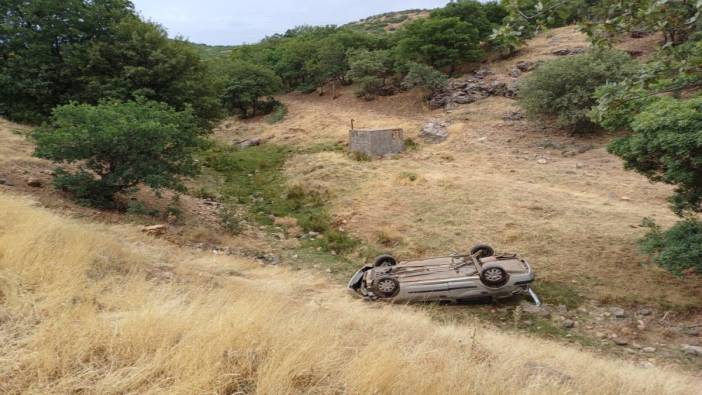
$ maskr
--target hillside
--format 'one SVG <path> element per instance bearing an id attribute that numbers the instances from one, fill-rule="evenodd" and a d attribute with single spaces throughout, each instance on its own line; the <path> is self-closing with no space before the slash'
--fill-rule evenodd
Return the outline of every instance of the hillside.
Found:
<path id="1" fill-rule="evenodd" d="M 699 302 L 702 290 L 696 277 L 678 278 L 651 264 L 638 252 L 637 241 L 645 232 L 639 225 L 645 215 L 667 226 L 676 220 L 665 202 L 672 189 L 623 169 L 620 160 L 605 151 L 613 135 L 577 137 L 553 127 L 507 116 L 520 111 L 514 100 L 497 96 L 447 110 L 428 110 L 416 91 L 366 102 L 357 100 L 349 88 L 336 101 L 327 96 L 291 94 L 279 98 L 288 106 L 289 114 L 283 122 L 272 125 L 263 122 L 228 120 L 214 134 L 223 143 L 255 137 L 274 143 L 299 147 L 332 147 L 326 151 L 294 155 L 284 167 L 290 182 L 328 195 L 336 225 L 380 251 L 392 251 L 403 259 L 464 250 L 478 241 L 521 253 L 533 262 L 538 274 L 537 289 L 554 308 L 564 304 L 568 312 L 555 314 L 556 332 L 562 337 L 583 336 L 582 343 L 639 360 L 652 360 L 640 347 L 650 345 L 659 350 L 652 361 L 675 359 L 696 363 L 679 353 L 679 345 L 698 341 L 694 329 L 700 322 Z M 345 144 L 351 119 L 357 127 L 402 127 L 408 137 L 419 143 L 419 148 L 387 160 L 359 162 L 334 148 L 336 144 Z M 537 61 L 556 57 L 553 51 L 588 47 L 587 40 L 575 27 L 564 27 L 536 37 L 514 58 L 482 65 L 493 73 L 490 78 L 508 82 L 516 80 L 508 74 L 519 61 Z M 450 137 L 441 144 L 425 144 L 418 135 L 422 126 L 431 119 L 447 121 Z M 656 38 L 622 41 L 622 48 L 649 53 Z M 576 319 L 577 328 L 569 332 L 560 330 L 559 319 Z M 629 312 L 625 320 L 613 320 L 609 309 L 623 307 Z M 485 309 L 487 316 L 511 317 L 513 307 L 496 312 Z M 621 347 L 612 342 L 621 337 L 639 348 Z M 634 313 L 641 309 L 654 309 L 654 316 L 642 316 Z M 451 308 L 448 317 L 463 316 L 464 310 Z M 527 326 L 527 330 L 539 332 L 545 330 Z"/>
<path id="2" fill-rule="evenodd" d="M 354 22 L 349 23 L 343 26 L 366 32 L 387 32 L 394 31 L 404 24 L 418 18 L 427 17 L 429 14 L 430 10 L 414 9 L 410 10 L 407 10 L 385 13 L 368 17 Z"/>
<path id="3" fill-rule="evenodd" d="M 438 324 L 423 313 L 399 306 L 367 305 L 342 294 L 337 286 L 318 275 L 261 266 L 239 258 L 221 257 L 179 248 L 144 236 L 132 226 L 95 225 L 62 217 L 33 205 L 31 201 L 4 193 L 0 194 L 0 390 L 4 393 L 67 393 L 88 391 L 99 393 L 407 393 L 564 393 L 693 394 L 702 385 L 698 380 L 666 369 L 651 370 L 597 356 L 537 339 L 501 333 L 481 324 Z"/>
<path id="4" fill-rule="evenodd" d="M 31 127 L 0 119 L 0 361 L 0 392 L 7 393 L 399 393 L 699 393 L 702 357 L 683 348 L 701 345 L 700 275 L 675 276 L 650 262 L 637 248 L 645 216 L 666 227 L 677 221 L 666 202 L 672 188 L 623 169 L 621 160 L 605 150 L 617 133 L 575 136 L 548 122 L 528 121 L 513 98 L 496 96 L 431 110 L 418 89 L 363 102 L 350 86 L 337 88 L 339 96 L 293 93 L 277 96 L 287 109 L 279 122 L 266 117 L 224 119 L 214 130 L 212 146 L 196 154 L 205 172 L 189 181 L 187 194 L 166 190 L 155 196 L 147 187 L 134 196 L 118 195 L 127 210 L 102 210 L 81 206 L 50 184 L 55 164 L 32 156 Z M 461 251 L 480 241 L 525 256 L 537 270 L 535 288 L 546 304 L 539 309 L 519 299 L 485 305 L 393 305 L 365 303 L 342 292 L 349 275 L 370 257 L 387 250 L 403 259 Z M 465 65 L 466 75 L 451 79 L 451 86 L 473 81 L 514 87 L 527 72 L 517 69 L 519 61 L 534 64 L 588 48 L 588 39 L 571 25 L 536 35 L 512 58 Z M 381 160 L 365 160 L 345 152 L 351 122 L 357 128 L 400 127 L 414 144 L 405 153 Z M 425 13 L 414 10 L 367 18 L 355 28 L 388 31 Z M 617 46 L 644 60 L 654 51 L 661 37 L 624 38 Z M 419 132 L 429 120 L 448 124 L 449 139 L 435 145 L 422 139 Z M 334 239 L 302 227 L 290 213 L 293 207 Z M 206 58 L 224 55 L 230 47 L 202 47 Z"/>

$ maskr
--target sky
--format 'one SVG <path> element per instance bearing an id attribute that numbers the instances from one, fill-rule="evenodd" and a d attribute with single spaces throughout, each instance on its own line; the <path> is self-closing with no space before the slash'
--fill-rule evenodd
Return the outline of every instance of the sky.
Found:
<path id="1" fill-rule="evenodd" d="M 288 29 L 301 25 L 312 25 L 343 24 L 385 12 L 419 8 L 435 8 L 445 5 L 449 0 L 301 0 L 297 1 L 275 0 L 244 1 L 239 0 L 132 0 L 138 12 L 146 19 L 159 23 L 167 29 L 171 37 L 180 35 L 193 42 L 214 45 L 232 45 L 257 42 L 268 35 L 283 33 Z"/>

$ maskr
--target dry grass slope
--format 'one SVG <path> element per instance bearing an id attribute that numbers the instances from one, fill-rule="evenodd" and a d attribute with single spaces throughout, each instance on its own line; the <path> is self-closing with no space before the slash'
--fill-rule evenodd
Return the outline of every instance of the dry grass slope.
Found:
<path id="1" fill-rule="evenodd" d="M 684 394 L 699 393 L 702 387 L 699 380 L 667 370 L 642 369 L 621 361 L 609 360 L 541 340 L 498 333 L 482 327 L 434 323 L 424 314 L 397 306 L 367 305 L 345 296 L 322 277 L 260 267 L 251 262 L 196 253 L 144 237 L 132 227 L 89 224 L 59 216 L 31 205 L 25 198 L 0 195 L 0 393 L 257 393 L 262 394 L 321 393 L 472 393 L 495 394 L 511 393 Z M 528 367 L 529 360 L 554 368 L 572 379 L 547 369 Z"/>

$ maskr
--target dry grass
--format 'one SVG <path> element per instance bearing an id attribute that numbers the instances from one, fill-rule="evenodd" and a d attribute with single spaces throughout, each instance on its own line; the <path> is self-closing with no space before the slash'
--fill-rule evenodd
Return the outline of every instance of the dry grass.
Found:
<path id="1" fill-rule="evenodd" d="M 292 94 L 281 98 L 290 109 L 288 117 L 279 124 L 267 126 L 254 121 L 243 123 L 233 120 L 224 123 L 216 134 L 221 139 L 260 134 L 271 138 L 273 142 L 307 148 L 319 143 L 346 141 L 350 120 L 354 118 L 356 127 L 400 127 L 416 142 L 422 124 L 433 117 L 450 121 L 450 138 L 438 145 L 420 144 L 419 149 L 390 160 L 363 162 L 352 161 L 342 152 L 325 152 L 295 155 L 287 164 L 287 176 L 295 183 L 311 185 L 330 192 L 333 213 L 353 235 L 386 250 L 376 236 L 380 232 L 402 233 L 403 242 L 391 249 L 403 258 L 465 250 L 475 242 L 489 242 L 501 250 L 518 251 L 532 261 L 542 279 L 569 284 L 583 294 L 603 300 L 634 304 L 665 305 L 683 309 L 698 307 L 702 292 L 697 278 L 679 279 L 652 265 L 637 251 L 636 242 L 645 231 L 637 226 L 646 215 L 666 227 L 677 221 L 665 201 L 672 191 L 669 186 L 650 183 L 641 175 L 623 170 L 620 159 L 607 153 L 604 146 L 616 136 L 573 137 L 562 131 L 525 121 L 503 121 L 503 114 L 519 109 L 514 100 L 496 97 L 457 107 L 450 112 L 426 109 L 415 91 L 367 103 L 354 98 L 348 87 L 337 101 L 325 96 Z M 520 60 L 536 61 L 556 57 L 550 53 L 556 49 L 587 47 L 586 37 L 573 26 L 552 30 L 533 39 L 517 57 L 484 65 L 495 72 L 497 80 L 511 80 L 506 74 Z M 416 181 L 411 182 L 403 174 L 416 174 Z M 564 156 L 561 151 L 571 151 L 575 156 Z"/>
<path id="2" fill-rule="evenodd" d="M 192 253 L 152 240 L 125 226 L 92 225 L 60 217 L 31 205 L 24 199 L 0 194 L 0 393 L 249 393 L 272 394 L 307 393 L 472 393 L 495 394 L 509 393 L 686 394 L 700 392 L 700 380 L 664 369 L 646 369 L 535 339 L 502 334 L 486 327 L 434 323 L 424 314 L 397 306 L 366 305 L 328 286 L 324 278 L 272 268 L 261 268 L 247 261 Z M 554 369 L 534 367 L 531 361 Z"/>

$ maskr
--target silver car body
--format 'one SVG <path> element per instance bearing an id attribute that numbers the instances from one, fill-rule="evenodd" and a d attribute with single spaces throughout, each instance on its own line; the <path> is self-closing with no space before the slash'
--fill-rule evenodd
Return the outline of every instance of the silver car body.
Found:
<path id="1" fill-rule="evenodd" d="M 515 254 L 503 254 L 479 258 L 474 255 L 455 255 L 400 262 L 390 266 L 379 266 L 367 265 L 357 271 L 347 286 L 357 294 L 370 299 L 386 299 L 393 302 L 428 301 L 449 301 L 454 302 L 484 298 L 500 299 L 520 294 L 529 294 L 537 305 L 541 303 L 528 285 L 534 281 L 535 275 L 529 263 Z M 507 279 L 498 285 L 487 285 L 480 274 L 492 267 L 502 268 L 507 274 Z M 388 278 L 394 278 L 399 284 L 399 290 L 395 290 L 392 295 L 384 295 L 377 289 L 377 281 Z"/>

